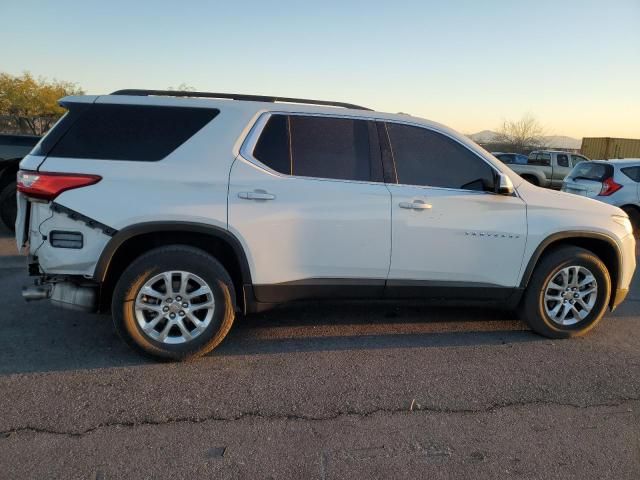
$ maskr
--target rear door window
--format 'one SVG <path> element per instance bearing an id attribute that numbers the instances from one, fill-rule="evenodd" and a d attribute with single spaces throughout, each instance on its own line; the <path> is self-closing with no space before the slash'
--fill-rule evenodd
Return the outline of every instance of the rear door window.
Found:
<path id="1" fill-rule="evenodd" d="M 485 191 L 493 191 L 495 181 L 493 168 L 477 155 L 453 139 L 434 131 L 419 127 L 393 123 L 387 123 L 387 128 L 394 158 L 399 184 Z"/>
<path id="2" fill-rule="evenodd" d="M 290 116 L 291 152 L 293 162 L 293 174 L 299 176 L 366 181 L 371 179 L 369 152 L 369 136 L 367 122 L 350 119 L 307 116 Z"/>
<path id="3" fill-rule="evenodd" d="M 57 157 L 109 160 L 154 161 L 163 159 L 177 148 L 218 115 L 220 110 L 205 108 L 106 104 L 92 104 L 81 111 L 71 123 L 65 121 L 59 124 L 67 129 L 62 135 L 55 134 L 61 138 L 45 154 Z"/>
<path id="4" fill-rule="evenodd" d="M 331 117 L 275 114 L 271 116 L 260 137 L 253 152 L 255 158 L 270 168 L 280 173 L 297 176 L 345 180 L 370 181 L 381 181 L 382 166 L 379 157 L 372 155 L 372 151 L 379 150 L 377 144 L 372 145 L 369 132 L 375 130 L 372 123 L 364 120 Z"/>
<path id="5" fill-rule="evenodd" d="M 557 162 L 558 166 L 563 167 L 569 167 L 569 159 L 568 155 L 564 154 L 557 154 Z"/>

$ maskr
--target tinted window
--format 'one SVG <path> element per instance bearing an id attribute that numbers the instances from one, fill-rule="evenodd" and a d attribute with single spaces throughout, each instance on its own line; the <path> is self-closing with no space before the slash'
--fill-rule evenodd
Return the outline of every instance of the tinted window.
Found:
<path id="1" fill-rule="evenodd" d="M 143 161 L 153 161 L 160 160 L 168 155 L 187 140 L 217 115 L 220 111 L 213 109 L 130 105 L 93 104 L 80 113 L 73 123 L 62 122 L 67 130 L 62 135 L 60 140 L 51 148 L 49 155 L 60 157 Z"/>
<path id="2" fill-rule="evenodd" d="M 530 154 L 528 159 L 528 163 L 532 165 L 550 166 L 551 162 L 551 157 L 549 153 L 543 153 L 535 152 Z"/>
<path id="3" fill-rule="evenodd" d="M 621 168 L 621 171 L 628 177 L 634 181 L 639 182 L 640 182 L 640 167 L 635 166 L 637 167 L 629 167 Z"/>
<path id="4" fill-rule="evenodd" d="M 283 115 L 272 115 L 268 121 L 257 143 L 253 153 L 254 157 L 270 168 L 278 172 L 290 175 L 291 170 L 288 117 Z"/>
<path id="5" fill-rule="evenodd" d="M 565 167 L 569 167 L 569 159 L 567 155 L 563 154 L 557 154 L 557 162 L 558 166 Z"/>
<path id="6" fill-rule="evenodd" d="M 613 167 L 607 164 L 590 162 L 583 162 L 574 167 L 569 176 L 574 179 L 582 179 L 598 181 L 600 182 L 613 175 Z"/>
<path id="7" fill-rule="evenodd" d="M 281 173 L 309 177 L 364 181 L 379 180 L 381 165 L 377 165 L 377 170 L 374 174 L 370 157 L 369 126 L 367 121 L 313 116 L 298 116 L 272 115 L 254 149 L 254 157 L 271 168 Z"/>
<path id="8" fill-rule="evenodd" d="M 299 176 L 339 179 L 358 180 L 370 180 L 371 176 L 369 156 L 369 138 L 367 122 L 355 120 L 308 116 L 290 116 L 291 147 L 293 174 Z"/>
<path id="9" fill-rule="evenodd" d="M 494 190 L 494 173 L 492 168 L 480 158 L 465 147 L 453 140 L 441 134 L 422 128 L 391 123 L 387 123 L 387 127 L 394 157 L 399 183 L 404 184 L 475 190 Z"/>

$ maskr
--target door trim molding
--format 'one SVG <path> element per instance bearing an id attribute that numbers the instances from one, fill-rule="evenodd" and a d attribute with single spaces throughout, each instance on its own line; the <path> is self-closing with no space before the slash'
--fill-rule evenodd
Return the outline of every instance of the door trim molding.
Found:
<path id="1" fill-rule="evenodd" d="M 462 304 L 467 302 L 508 303 L 521 295 L 523 289 L 516 287 L 507 287 L 485 283 L 444 281 L 364 279 L 360 278 L 309 278 L 300 280 L 268 285 L 255 285 L 249 286 L 257 303 L 277 304 L 300 300 L 321 299 L 325 300 L 340 299 L 402 299 L 455 301 Z"/>

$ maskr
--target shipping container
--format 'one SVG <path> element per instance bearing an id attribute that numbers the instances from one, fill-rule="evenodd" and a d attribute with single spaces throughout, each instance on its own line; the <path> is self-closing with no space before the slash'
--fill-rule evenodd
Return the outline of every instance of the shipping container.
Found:
<path id="1" fill-rule="evenodd" d="M 631 139 L 602 137 L 583 138 L 580 153 L 591 159 L 601 159 L 636 158 L 640 158 L 640 139 Z"/>

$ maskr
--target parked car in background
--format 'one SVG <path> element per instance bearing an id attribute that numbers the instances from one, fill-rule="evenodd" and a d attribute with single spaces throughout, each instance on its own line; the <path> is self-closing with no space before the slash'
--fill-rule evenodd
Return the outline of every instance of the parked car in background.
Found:
<path id="1" fill-rule="evenodd" d="M 562 191 L 596 199 L 615 206 L 619 207 L 627 213 L 631 220 L 636 234 L 640 226 L 640 159 L 609 160 L 611 161 L 598 160 L 577 164 L 565 179 L 562 187 Z"/>
<path id="2" fill-rule="evenodd" d="M 504 163 L 509 165 L 514 164 L 526 165 L 528 160 L 527 155 L 515 153 L 491 152 L 494 156 Z"/>
<path id="3" fill-rule="evenodd" d="M 562 151 L 546 150 L 539 150 L 529 153 L 527 165 L 513 164 L 509 166 L 524 179 L 535 185 L 548 188 L 560 189 L 564 179 L 577 164 L 589 160 L 587 157 Z"/>
<path id="4" fill-rule="evenodd" d="M 589 199 L 534 187 L 472 141 L 443 125 L 406 115 L 387 114 L 340 102 L 199 92 L 125 90 L 110 95 L 66 97 L 60 102 L 69 112 L 21 162 L 18 183 L 17 246 L 28 250 L 28 270 L 38 280 L 22 292 L 26 300 L 50 298 L 56 305 L 90 311 L 111 309 L 116 330 L 131 347 L 155 358 L 182 360 L 209 352 L 225 338 L 237 314 L 264 310 L 289 301 L 308 299 L 416 299 L 518 308 L 533 330 L 554 339 L 585 334 L 626 297 L 635 267 L 635 242 L 628 216 L 621 209 Z"/>
<path id="5" fill-rule="evenodd" d="M 41 137 L 33 136 L 9 135 L 0 135 L 0 221 L 9 229 L 13 231 L 16 217 L 16 175 L 20 161 L 35 145 Z"/>

